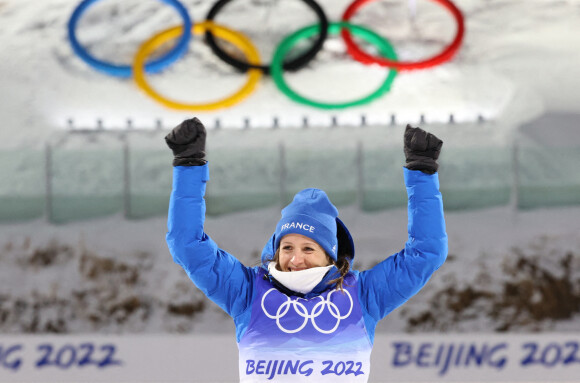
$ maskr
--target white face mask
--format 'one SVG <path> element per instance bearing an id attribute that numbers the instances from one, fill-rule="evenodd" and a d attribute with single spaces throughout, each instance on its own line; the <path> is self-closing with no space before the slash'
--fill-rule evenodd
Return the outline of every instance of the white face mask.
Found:
<path id="1" fill-rule="evenodd" d="M 278 270 L 277 271 L 275 262 L 270 262 L 268 265 L 268 269 L 271 275 L 280 283 L 287 288 L 291 290 L 302 294 L 306 294 L 312 291 L 317 286 L 327 273 L 333 266 L 333 265 L 322 267 L 315 267 L 303 270 L 291 272 L 286 272 Z"/>

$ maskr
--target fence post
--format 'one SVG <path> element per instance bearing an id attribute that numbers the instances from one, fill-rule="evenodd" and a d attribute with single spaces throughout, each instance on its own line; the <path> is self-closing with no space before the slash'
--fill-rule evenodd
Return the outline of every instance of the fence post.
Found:
<path id="1" fill-rule="evenodd" d="M 356 155 L 357 182 L 356 197 L 356 202 L 358 207 L 362 210 L 364 202 L 364 159 L 363 155 L 364 151 L 363 144 L 360 140 L 357 142 Z"/>
<path id="2" fill-rule="evenodd" d="M 283 208 L 286 204 L 286 197 L 287 193 L 286 182 L 287 171 L 286 166 L 286 159 L 285 146 L 283 142 L 279 142 L 279 186 L 280 200 L 280 204 Z"/>
<path id="3" fill-rule="evenodd" d="M 130 219 L 131 215 L 131 194 L 130 171 L 130 154 L 128 141 L 126 137 L 124 137 L 123 142 L 123 211 L 125 219 Z"/>
<path id="4" fill-rule="evenodd" d="M 513 143 L 512 146 L 511 167 L 512 171 L 512 181 L 510 197 L 510 206 L 515 213 L 519 207 L 520 180 L 519 157 L 519 151 L 520 149 L 516 139 Z"/>
<path id="5" fill-rule="evenodd" d="M 47 142 L 45 146 L 45 167 L 44 171 L 45 179 L 45 214 L 46 220 L 50 223 L 54 223 L 53 210 L 53 196 L 52 179 L 53 175 L 52 156 L 52 149 L 51 144 Z"/>

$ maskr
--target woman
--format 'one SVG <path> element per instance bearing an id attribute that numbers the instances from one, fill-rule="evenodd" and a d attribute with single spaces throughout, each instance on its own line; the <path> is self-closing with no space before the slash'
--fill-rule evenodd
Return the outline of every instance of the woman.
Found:
<path id="1" fill-rule="evenodd" d="M 404 137 L 405 164 L 404 173 L 408 196 L 408 239 L 403 250 L 389 257 L 371 269 L 364 271 L 351 270 L 351 265 L 355 254 L 353 241 L 337 210 L 321 189 L 306 189 L 296 194 L 292 202 L 283 209 L 274 233 L 263 249 L 261 266 L 246 267 L 233 256 L 222 250 L 204 231 L 205 206 L 204 197 L 206 183 L 209 179 L 208 165 L 205 159 L 205 127 L 196 117 L 182 123 L 166 136 L 166 142 L 174 154 L 174 178 L 169 210 L 167 242 L 175 262 L 182 266 L 197 287 L 234 319 L 239 350 L 239 372 L 241 382 L 260 381 L 367 382 L 370 371 L 370 356 L 377 322 L 405 302 L 422 288 L 435 270 L 441 266 L 447 256 L 447 242 L 441 194 L 438 189 L 437 159 L 443 142 L 436 137 L 418 128 L 407 126 Z"/>

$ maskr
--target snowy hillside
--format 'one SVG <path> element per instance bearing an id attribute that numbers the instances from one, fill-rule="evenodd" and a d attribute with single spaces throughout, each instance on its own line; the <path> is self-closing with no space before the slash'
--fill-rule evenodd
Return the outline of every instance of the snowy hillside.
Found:
<path id="1" fill-rule="evenodd" d="M 339 124 L 358 125 L 363 113 L 369 123 L 389 123 L 393 114 L 400 123 L 419 121 L 422 114 L 427 122 L 447 122 L 451 113 L 457 121 L 475 121 L 480 117 L 517 123 L 534 118 L 546 111 L 576 111 L 579 104 L 578 50 L 572 48 L 580 43 L 580 37 L 576 32 L 580 5 L 579 1 L 512 1 L 462 0 L 456 3 L 465 16 L 465 35 L 459 52 L 449 63 L 426 70 L 399 73 L 391 91 L 372 104 L 336 111 L 324 111 L 292 102 L 277 90 L 270 78 L 262 78 L 258 88 L 245 102 L 223 110 L 199 113 L 211 127 L 217 118 L 223 127 L 242 127 L 247 117 L 255 127 L 270 127 L 277 116 L 280 126 L 300 126 L 304 117 L 314 126 L 329 126 L 332 115 L 336 115 Z M 97 127 L 99 119 L 105 128 L 126 127 L 128 118 L 134 127 L 153 128 L 159 119 L 165 127 L 173 126 L 191 113 L 169 110 L 150 99 L 129 80 L 120 80 L 95 71 L 75 55 L 68 41 L 66 25 L 78 2 L 74 0 L 53 0 L 46 2 L 13 0 L 0 3 L 0 38 L 4 47 L 3 59 L 0 64 L 0 111 L 3 121 L 0 139 L 1 146 L 18 147 L 34 138 L 38 145 L 59 129 L 67 128 L 71 121 L 76 128 Z M 96 58 L 129 66 L 138 47 L 156 32 L 181 22 L 177 12 L 160 2 L 130 0 L 119 3 L 110 0 L 94 3 L 78 21 L 77 37 Z M 355 15 L 353 22 L 371 26 L 374 31 L 388 37 L 402 59 L 416 61 L 440 51 L 452 40 L 457 27 L 449 13 L 432 1 L 374 1 Z M 361 65 L 349 59 L 339 38 L 331 36 L 320 54 L 307 68 L 288 76 L 292 85 L 307 96 L 330 100 L 356 98 L 374 89 L 387 72 L 383 69 Z M 240 86 L 245 79 L 219 60 L 195 35 L 190 49 L 184 57 L 160 75 L 150 77 L 151 84 L 170 97 L 190 101 L 205 101 L 228 95 Z M 249 36 L 267 63 L 280 37 L 317 20 L 301 2 L 267 2 L 260 6 L 240 0 L 217 18 L 218 22 L 234 27 Z M 338 21 L 350 1 L 320 1 L 330 21 Z M 212 1 L 185 1 L 185 5 L 194 21 L 204 18 Z M 253 27 L 259 19 L 268 33 Z"/>

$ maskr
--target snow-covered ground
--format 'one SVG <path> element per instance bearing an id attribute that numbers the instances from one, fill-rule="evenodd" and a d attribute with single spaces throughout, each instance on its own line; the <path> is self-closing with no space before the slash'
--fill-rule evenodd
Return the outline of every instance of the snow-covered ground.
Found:
<path id="1" fill-rule="evenodd" d="M 98 332 L 106 333 L 221 332 L 233 322 L 195 289 L 180 268 L 172 262 L 164 241 L 165 218 L 128 221 L 119 216 L 105 219 L 54 226 L 40 221 L 4 226 L 0 238 L 3 253 L 0 262 L 2 292 L 0 329 L 7 333 L 56 331 L 77 333 Z M 506 208 L 446 213 L 450 258 L 435 275 L 424 290 L 380 324 L 378 330 L 387 332 L 426 331 L 493 332 L 508 319 L 504 317 L 518 308 L 517 302 L 497 309 L 498 319 L 491 318 L 494 307 L 504 301 L 507 283 L 526 285 L 535 280 L 538 288 L 520 291 L 522 298 L 530 291 L 536 304 L 541 303 L 549 310 L 562 303 L 557 299 L 570 298 L 569 317 L 562 317 L 555 311 L 531 321 L 538 308 L 522 307 L 521 315 L 513 318 L 510 330 L 518 332 L 535 330 L 578 331 L 578 280 L 580 272 L 580 207 L 515 212 Z M 353 206 L 341 210 L 340 215 L 352 231 L 357 247 L 357 266 L 362 270 L 400 249 L 406 238 L 406 211 L 401 209 L 372 214 L 364 213 Z M 220 245 L 249 265 L 254 265 L 269 233 L 279 217 L 279 211 L 274 208 L 208 218 L 206 230 Z M 477 300 L 467 296 L 463 309 L 480 311 L 454 313 L 463 320 L 453 319 L 451 308 L 435 310 L 430 306 L 433 302 L 462 299 L 461 292 L 467 285 L 476 291 L 486 291 L 497 296 Z M 539 275 L 533 276 L 520 264 L 520 274 L 509 274 L 504 268 L 523 259 L 533 260 L 537 256 Z M 440 316 L 438 321 L 411 326 L 409 320 L 429 311 Z M 572 258 L 570 268 L 563 267 L 562 262 L 569 253 Z M 567 280 L 571 291 L 558 295 L 558 288 L 564 288 Z M 543 272 L 549 273 L 562 284 L 552 284 Z M 448 293 L 451 285 L 457 290 L 455 294 Z"/>
<path id="2" fill-rule="evenodd" d="M 278 91 L 270 78 L 262 78 L 256 91 L 244 102 L 227 109 L 198 113 L 211 127 L 217 118 L 223 127 L 242 128 L 246 117 L 252 126 L 272 126 L 274 117 L 278 117 L 280 126 L 300 126 L 305 116 L 311 125 L 328 126 L 334 114 L 339 124 L 357 125 L 363 113 L 369 123 L 389 123 L 393 114 L 400 123 L 418 122 L 422 114 L 428 122 L 447 122 L 451 113 L 457 121 L 473 121 L 480 117 L 516 123 L 532 119 L 546 111 L 576 111 L 580 102 L 578 68 L 580 35 L 576 33 L 580 3 L 576 0 L 558 1 L 462 0 L 457 2 L 465 17 L 465 36 L 459 53 L 449 63 L 426 70 L 405 72 L 398 75 L 390 92 L 369 105 L 337 111 L 323 111 L 292 102 Z M 75 55 L 68 41 L 66 25 L 78 2 L 74 0 L 53 0 L 41 3 L 30 0 L 0 2 L 0 38 L 4 47 L 0 64 L 0 113 L 3 123 L 0 146 L 16 147 L 33 142 L 39 146 L 54 134 L 54 130 L 68 128 L 70 119 L 76 128 L 97 127 L 99 118 L 105 128 L 126 127 L 129 118 L 136 127 L 153 128 L 159 119 L 165 127 L 173 126 L 192 113 L 170 110 L 153 101 L 128 80 L 120 80 L 95 71 Z M 89 7 L 78 23 L 77 38 L 94 56 L 102 60 L 129 65 L 135 52 L 143 42 L 157 32 L 182 22 L 176 12 L 161 2 L 129 0 L 120 3 L 110 0 L 102 0 Z M 433 55 L 450 43 L 456 30 L 454 19 L 433 1 L 376 1 L 362 8 L 351 21 L 368 26 L 390 39 L 401 59 L 415 61 Z M 360 96 L 375 88 L 386 75 L 385 69 L 361 65 L 348 58 L 339 37 L 330 37 L 323 50 L 306 69 L 288 75 L 288 81 L 304 96 L 343 101 Z M 150 78 L 152 85 L 169 97 L 190 102 L 210 100 L 228 95 L 243 83 L 243 77 L 218 60 L 196 35 L 186 56 L 161 74 Z M 260 8 L 246 0 L 239 0 L 224 10 L 216 20 L 248 35 L 259 49 L 264 61 L 268 62 L 277 42 L 286 34 L 317 20 L 301 2 L 264 2 Z M 331 21 L 339 21 L 350 0 L 328 0 L 320 2 Z M 203 20 L 213 1 L 184 1 L 193 20 Z M 262 28 L 254 28 L 257 20 Z"/>

